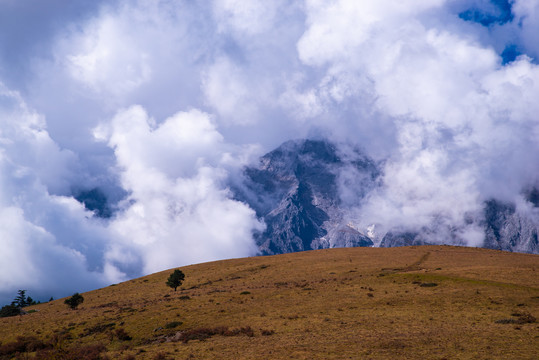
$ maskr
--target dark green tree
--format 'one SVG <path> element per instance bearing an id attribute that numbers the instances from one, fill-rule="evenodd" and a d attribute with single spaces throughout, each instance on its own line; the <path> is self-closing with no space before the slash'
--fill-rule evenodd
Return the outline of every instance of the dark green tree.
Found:
<path id="1" fill-rule="evenodd" d="M 34 305 L 38 303 L 30 297 L 26 295 L 26 290 L 18 290 L 17 295 L 10 305 L 3 306 L 0 310 L 0 317 L 4 317 L 13 316 L 19 315 L 23 313 L 22 308 L 27 306 Z"/>
<path id="2" fill-rule="evenodd" d="M 40 303 L 39 301 L 37 302 L 29 296 L 28 296 L 26 300 L 27 307 L 28 306 L 35 305 Z"/>
<path id="3" fill-rule="evenodd" d="M 75 294 L 65 300 L 64 303 L 68 305 L 71 309 L 76 309 L 84 300 L 83 296 L 78 293 L 75 293 Z"/>
<path id="4" fill-rule="evenodd" d="M 18 294 L 17 296 L 12 303 L 12 305 L 14 305 L 20 308 L 30 305 L 27 300 L 26 294 L 26 290 L 18 290 Z"/>
<path id="5" fill-rule="evenodd" d="M 21 309 L 18 307 L 12 304 L 11 305 L 7 305 L 3 306 L 0 310 L 0 318 L 5 317 L 7 317 L 19 315 L 21 314 Z"/>
<path id="6" fill-rule="evenodd" d="M 185 277 L 184 273 L 180 270 L 176 269 L 169 277 L 166 283 L 166 285 L 172 288 L 174 288 L 174 291 L 176 291 L 177 287 L 181 285 Z"/>

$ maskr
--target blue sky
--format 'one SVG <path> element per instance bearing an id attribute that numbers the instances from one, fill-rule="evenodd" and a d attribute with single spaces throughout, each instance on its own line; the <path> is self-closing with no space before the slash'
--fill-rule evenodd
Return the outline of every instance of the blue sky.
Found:
<path id="1" fill-rule="evenodd" d="M 480 213 L 483 200 L 494 197 L 517 202 L 523 211 L 532 211 L 521 197 L 523 188 L 538 185 L 539 136 L 539 2 L 527 0 L 453 0 L 291 1 L 225 0 L 205 1 L 155 0 L 117 1 L 0 0 L 0 275 L 0 304 L 10 301 L 18 289 L 27 289 L 31 297 L 44 300 L 98 287 L 151 272 L 196 262 L 253 255 L 256 251 L 250 232 L 263 226 L 249 207 L 232 199 L 226 184 L 245 166 L 286 140 L 323 135 L 342 146 L 357 145 L 376 160 L 384 160 L 384 186 L 358 207 L 354 224 L 361 230 L 374 223 L 425 227 L 433 220 L 462 225 L 462 239 L 471 245 L 481 245 L 480 230 L 465 224 L 466 214 Z M 109 199 L 115 216 L 100 219 L 73 198 L 79 193 L 97 188 Z"/>

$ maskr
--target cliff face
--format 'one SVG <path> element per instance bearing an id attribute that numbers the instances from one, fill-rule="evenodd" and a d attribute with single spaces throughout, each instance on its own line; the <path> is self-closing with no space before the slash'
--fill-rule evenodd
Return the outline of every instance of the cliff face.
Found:
<path id="1" fill-rule="evenodd" d="M 257 166 L 245 168 L 242 184 L 233 188 L 237 199 L 246 202 L 266 224 L 266 230 L 254 234 L 261 254 L 275 254 L 325 248 L 342 247 L 373 246 L 388 247 L 431 244 L 467 245 L 459 236 L 459 228 L 450 224 L 429 226 L 421 229 L 392 228 L 390 224 L 382 224 L 389 231 L 376 239 L 364 229 L 354 227 L 349 202 L 351 197 L 355 205 L 361 204 L 361 199 L 378 186 L 383 186 L 378 165 L 359 151 L 352 149 L 343 154 L 330 142 L 319 140 L 298 140 L 287 142 L 261 158 Z M 468 220 L 485 233 L 483 247 L 516 252 L 539 253 L 538 235 L 539 231 L 539 191 L 533 190 L 526 195 L 532 210 L 526 212 L 518 210 L 515 204 L 506 203 L 493 199 L 485 202 L 483 212 Z M 351 182 L 353 193 L 343 191 L 350 188 Z"/>
<path id="2" fill-rule="evenodd" d="M 485 203 L 485 218 L 484 222 L 485 230 L 485 238 L 484 247 L 493 249 L 520 252 L 539 253 L 539 247 L 538 236 L 539 228 L 537 219 L 531 214 L 527 214 L 517 211 L 514 204 L 504 203 L 495 200 L 491 200 Z"/>
<path id="3" fill-rule="evenodd" d="M 266 231 L 254 235 L 262 254 L 272 254 L 332 247 L 359 246 L 372 246 L 373 242 L 365 235 L 348 225 L 346 213 L 341 207 L 339 183 L 343 181 L 340 174 L 344 168 L 358 174 L 356 179 L 364 183 L 362 187 L 366 191 L 374 186 L 379 173 L 375 163 L 357 151 L 351 156 L 341 157 L 334 146 L 324 141 L 304 140 L 286 142 L 278 148 L 262 157 L 258 166 L 246 168 L 244 189 L 237 192 L 240 200 L 247 202 L 266 223 Z"/>

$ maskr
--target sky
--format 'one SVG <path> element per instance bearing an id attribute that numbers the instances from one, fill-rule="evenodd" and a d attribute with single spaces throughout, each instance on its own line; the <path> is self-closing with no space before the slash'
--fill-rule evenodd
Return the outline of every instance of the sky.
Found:
<path id="1" fill-rule="evenodd" d="M 361 231 L 376 223 L 386 226 L 428 226 L 433 223 L 461 226 L 460 236 L 468 245 L 481 246 L 481 229 L 465 220 L 481 211 L 483 202 L 491 197 L 516 202 L 521 211 L 536 212 L 523 198 L 522 191 L 539 183 L 539 0 L 274 0 L 216 0 L 212 1 L 152 0 L 66 1 L 57 0 L 0 0 L 0 304 L 9 303 L 21 288 L 40 301 L 61 297 L 177 266 L 256 254 L 252 232 L 265 226 L 247 205 L 234 200 L 227 184 L 242 168 L 289 139 L 324 136 L 342 147 L 357 146 L 382 165 L 383 185 L 361 202 L 347 199 L 356 210 L 355 224 Z M 98 216 L 74 198 L 95 188 L 108 199 L 111 217 Z"/>

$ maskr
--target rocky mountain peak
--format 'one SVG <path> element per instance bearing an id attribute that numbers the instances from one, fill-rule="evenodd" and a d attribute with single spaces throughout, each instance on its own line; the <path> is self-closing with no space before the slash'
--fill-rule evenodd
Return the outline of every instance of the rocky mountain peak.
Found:
<path id="1" fill-rule="evenodd" d="M 258 166 L 248 167 L 244 170 L 245 182 L 242 191 L 237 191 L 239 200 L 247 202 L 266 223 L 266 231 L 254 235 L 263 254 L 271 254 L 331 247 L 354 246 L 372 246 L 372 242 L 367 236 L 348 226 L 345 212 L 340 207 L 340 175 L 343 169 L 351 168 L 372 183 L 365 187 L 373 186 L 379 172 L 374 162 L 357 151 L 351 156 L 341 157 L 333 144 L 323 140 L 295 140 L 287 142 L 262 157 Z"/>
<path id="2" fill-rule="evenodd" d="M 261 157 L 258 164 L 245 168 L 242 184 L 233 188 L 237 199 L 247 203 L 266 224 L 266 230 L 254 234 L 261 254 L 272 254 L 337 247 L 374 246 L 389 247 L 412 245 L 435 244 L 466 245 L 465 241 L 459 236 L 459 228 L 450 224 L 432 224 L 418 229 L 399 227 L 392 228 L 390 224 L 382 224 L 387 231 L 379 237 L 371 230 L 354 228 L 352 210 L 360 209 L 362 199 L 378 186 L 382 186 L 379 165 L 357 149 L 341 152 L 337 146 L 325 140 L 293 140 L 284 143 L 276 149 Z M 533 188 L 524 194 L 532 209 L 526 213 L 518 209 L 515 204 L 502 202 L 494 199 L 484 202 L 484 211 L 469 219 L 470 223 L 484 229 L 484 247 L 509 251 L 539 253 L 539 191 Z"/>

